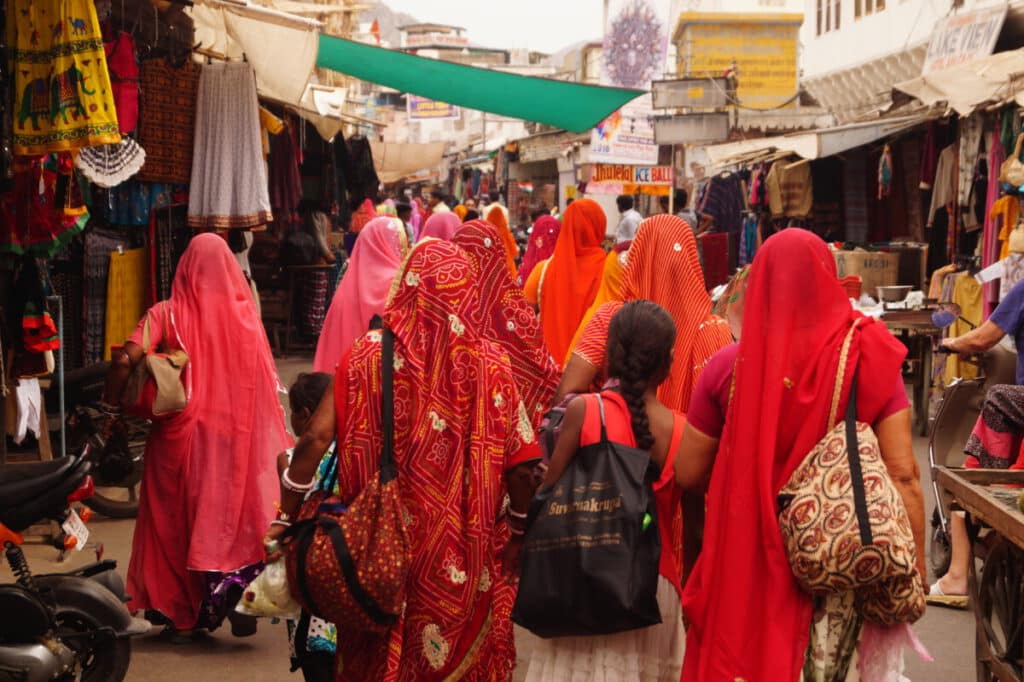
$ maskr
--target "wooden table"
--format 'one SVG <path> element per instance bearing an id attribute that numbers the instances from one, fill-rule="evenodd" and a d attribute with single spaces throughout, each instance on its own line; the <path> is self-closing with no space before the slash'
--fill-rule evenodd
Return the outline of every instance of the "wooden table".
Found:
<path id="1" fill-rule="evenodd" d="M 932 310 L 902 310 L 886 311 L 881 318 L 890 330 L 908 349 L 907 362 L 909 376 L 912 387 L 914 418 L 914 425 L 919 435 L 927 435 L 929 430 L 929 414 L 932 361 L 932 349 L 935 343 L 942 335 L 942 330 L 934 326 L 931 319 Z"/>
<path id="2" fill-rule="evenodd" d="M 1024 471 L 938 468 L 934 472 L 938 485 L 949 493 L 968 514 L 968 532 L 970 539 L 971 558 L 969 563 L 968 590 L 976 622 L 976 641 L 977 677 L 978 681 L 1021 682 L 1024 677 L 1024 516 L 1017 507 L 1017 497 L 1022 490 L 1005 487 L 1011 485 L 1024 486 Z"/>

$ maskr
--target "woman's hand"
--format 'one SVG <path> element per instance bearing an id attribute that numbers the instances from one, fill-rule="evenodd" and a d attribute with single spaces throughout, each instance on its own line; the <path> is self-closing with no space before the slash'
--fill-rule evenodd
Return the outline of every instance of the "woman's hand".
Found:
<path id="1" fill-rule="evenodd" d="M 282 546 L 281 539 L 287 528 L 280 524 L 272 524 L 263 537 L 263 544 L 265 548 L 272 545 L 276 541 L 280 547 Z M 266 554 L 265 563 L 273 563 L 282 557 L 283 553 L 280 549 L 278 551 Z"/>

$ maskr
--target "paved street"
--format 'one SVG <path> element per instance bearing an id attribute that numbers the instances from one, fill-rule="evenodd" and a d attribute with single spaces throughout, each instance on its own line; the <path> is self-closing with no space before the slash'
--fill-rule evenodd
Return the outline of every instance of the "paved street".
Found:
<path id="1" fill-rule="evenodd" d="M 302 679 L 289 674 L 285 625 L 262 621 L 257 635 L 244 639 L 233 638 L 226 627 L 204 640 L 187 646 L 173 645 L 154 635 L 137 640 L 134 647 L 132 663 L 127 680 L 131 682 L 182 682 L 186 680 L 203 680 L 261 682 Z M 973 620 L 969 613 L 932 608 L 917 626 L 917 633 L 935 658 L 935 664 L 926 664 L 908 656 L 906 675 L 915 682 L 957 682 L 973 680 L 975 675 Z M 133 521 L 97 518 L 89 524 L 93 537 L 104 544 L 106 557 L 116 559 L 123 575 L 129 559 Z M 66 570 L 77 563 L 91 561 L 91 551 L 79 552 L 65 564 L 56 564 L 56 551 L 36 542 L 26 547 L 33 570 L 39 572 Z M 298 372 L 308 370 L 309 360 L 289 359 L 278 361 L 282 381 L 288 386 Z M 922 470 L 926 469 L 925 440 L 918 438 L 915 444 Z M 520 659 L 529 649 L 529 634 L 520 638 Z M 0 581 L 11 580 L 9 569 L 5 565 L 0 571 Z M 928 497 L 930 515 L 932 502 Z"/>

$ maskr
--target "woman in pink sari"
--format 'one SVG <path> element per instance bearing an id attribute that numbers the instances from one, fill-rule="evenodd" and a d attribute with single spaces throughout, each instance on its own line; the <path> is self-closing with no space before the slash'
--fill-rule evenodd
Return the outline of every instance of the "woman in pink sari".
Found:
<path id="1" fill-rule="evenodd" d="M 339 360 L 358 338 L 365 334 L 374 315 L 382 315 L 394 277 L 409 250 L 408 239 L 404 228 L 397 218 L 382 216 L 371 221 L 363 228 L 329 308 L 317 345 L 313 366 L 315 372 L 333 373 Z"/>
<path id="2" fill-rule="evenodd" d="M 440 213 L 431 215 L 426 221 L 421 231 L 418 233 L 417 242 L 426 238 L 434 238 L 449 241 L 452 239 L 456 231 L 461 226 L 462 221 L 456 213 L 452 212 Z"/>
<path id="3" fill-rule="evenodd" d="M 245 277 L 224 239 L 214 234 L 200 234 L 191 241 L 176 270 L 170 299 L 154 304 L 122 349 L 115 351 L 104 394 L 105 410 L 115 415 L 130 371 L 145 358 L 142 346 L 143 328 L 148 317 L 153 347 L 183 349 L 190 357 L 182 376 L 189 402 L 183 411 L 155 419 L 146 446 L 144 475 L 128 574 L 128 592 L 133 598 L 129 608 L 159 612 L 180 638 L 190 635 L 193 628 L 217 628 L 236 598 L 261 567 L 263 530 L 274 516 L 278 490 L 275 456 L 291 444 L 277 392 L 280 384 L 268 341 Z"/>

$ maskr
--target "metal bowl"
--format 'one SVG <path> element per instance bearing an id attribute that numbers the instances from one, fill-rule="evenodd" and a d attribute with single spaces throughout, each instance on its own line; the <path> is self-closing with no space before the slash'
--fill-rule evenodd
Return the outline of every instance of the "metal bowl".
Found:
<path id="1" fill-rule="evenodd" d="M 875 288 L 878 295 L 879 300 L 884 303 L 894 303 L 903 301 L 913 288 L 911 285 L 901 285 L 897 286 L 880 286 Z"/>

